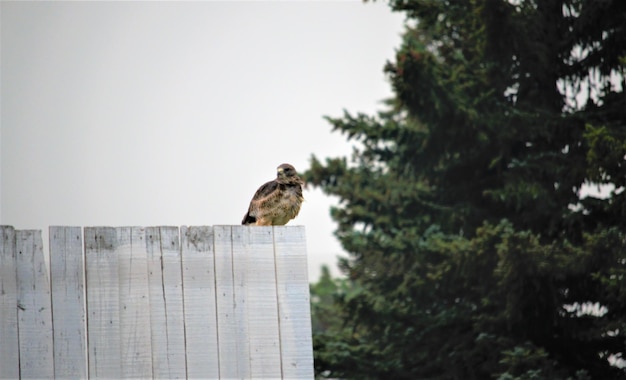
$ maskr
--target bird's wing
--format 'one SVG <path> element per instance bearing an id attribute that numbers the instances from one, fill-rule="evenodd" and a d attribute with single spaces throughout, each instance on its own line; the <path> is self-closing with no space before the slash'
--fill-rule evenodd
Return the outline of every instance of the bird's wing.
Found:
<path id="1" fill-rule="evenodd" d="M 279 185 L 277 181 L 273 180 L 274 181 L 269 181 L 262 185 L 255 193 L 251 201 L 247 212 L 242 221 L 242 224 L 249 224 L 255 222 L 259 212 L 262 208 L 264 203 L 269 199 L 276 196 L 276 192 L 279 190 Z"/>

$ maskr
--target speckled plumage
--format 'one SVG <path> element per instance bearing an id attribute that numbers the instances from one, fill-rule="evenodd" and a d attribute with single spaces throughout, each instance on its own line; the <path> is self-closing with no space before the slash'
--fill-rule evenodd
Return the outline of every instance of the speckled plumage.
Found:
<path id="1" fill-rule="evenodd" d="M 303 182 L 298 175 L 294 167 L 289 164 L 282 164 L 277 169 L 277 178 L 262 185 L 255 193 L 251 201 L 247 212 L 242 221 L 242 225 L 256 225 L 260 226 L 277 225 L 284 225 L 290 220 L 294 218 L 298 215 L 303 200 L 302 189 Z"/>

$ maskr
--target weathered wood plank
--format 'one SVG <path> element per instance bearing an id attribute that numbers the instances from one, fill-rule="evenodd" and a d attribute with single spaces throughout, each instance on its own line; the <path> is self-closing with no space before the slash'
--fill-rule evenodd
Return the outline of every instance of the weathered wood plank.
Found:
<path id="1" fill-rule="evenodd" d="M 116 251 L 119 262 L 119 300 L 122 377 L 127 378 L 152 378 L 152 356 L 149 283 L 148 277 L 147 256 L 144 228 L 138 227 L 123 227 L 117 229 L 118 244 Z"/>
<path id="2" fill-rule="evenodd" d="M 20 360 L 20 378 L 54 378 L 53 350 L 53 341 L 50 286 L 47 269 L 43 255 L 41 231 L 37 230 L 15 230 L 17 259 L 18 320 Z"/>
<path id="3" fill-rule="evenodd" d="M 214 226 L 215 277 L 216 285 L 217 326 L 219 347 L 219 368 L 220 378 L 226 379 L 241 378 L 250 378 L 250 371 L 248 353 L 248 344 L 245 333 L 245 322 L 242 318 L 241 311 L 245 305 L 236 304 L 232 249 L 232 235 L 231 226 Z"/>
<path id="4" fill-rule="evenodd" d="M 250 378 L 281 378 L 280 342 L 279 335 L 278 312 L 273 242 L 273 231 L 272 227 L 233 226 L 233 263 L 235 287 L 235 296 L 238 319 L 246 322 L 239 325 L 242 337 L 248 338 L 248 355 L 250 362 Z"/>
<path id="5" fill-rule="evenodd" d="M 84 278 L 84 266 L 82 232 L 80 227 L 63 227 L 51 226 L 49 232 L 50 262 L 54 335 L 54 373 L 56 378 L 87 378 L 86 321 L 84 299 L 85 295 Z"/>
<path id="6" fill-rule="evenodd" d="M 183 304 L 183 286 L 181 270 L 181 256 L 179 242 L 179 227 L 147 227 L 146 232 L 150 294 L 150 311 L 152 338 L 152 361 L 154 378 L 177 379 L 186 377 L 185 346 L 185 332 Z"/>
<path id="7" fill-rule="evenodd" d="M 9 226 L 0 226 L 0 341 L 0 378 L 5 379 L 13 379 L 19 377 L 18 321 L 17 294 L 16 244 L 14 227 Z"/>
<path id="8" fill-rule="evenodd" d="M 115 250 L 118 244 L 117 229 L 108 227 L 85 227 L 84 232 L 87 298 L 88 353 L 89 369 L 89 378 L 121 378 L 122 374 L 121 365 L 121 354 L 119 302 L 119 266 Z"/>
<path id="9" fill-rule="evenodd" d="M 187 377 L 192 378 L 220 378 L 217 328 L 216 299 L 215 285 L 215 264 L 213 234 L 213 228 L 208 226 L 190 227 L 182 226 L 180 232 L 183 269 L 183 282 L 187 363 Z"/>
<path id="10" fill-rule="evenodd" d="M 283 378 L 288 379 L 314 379 L 310 305 L 310 297 L 307 266 L 307 260 L 305 230 L 304 226 L 275 226 L 274 231 L 274 247 L 276 259 L 276 278 L 278 299 Z"/>

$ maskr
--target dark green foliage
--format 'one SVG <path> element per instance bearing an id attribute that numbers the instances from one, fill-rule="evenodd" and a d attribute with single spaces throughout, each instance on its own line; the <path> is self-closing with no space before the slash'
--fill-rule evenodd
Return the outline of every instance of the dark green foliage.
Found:
<path id="1" fill-rule="evenodd" d="M 385 66 L 396 96 L 387 102 L 387 109 L 375 116 L 346 114 L 328 121 L 356 145 L 352 158 L 313 159 L 305 180 L 341 200 L 331 214 L 338 225 L 336 234 L 351 257 L 340 264 L 348 278 L 314 313 L 328 323 L 316 325 L 315 340 L 317 375 L 352 378 L 435 379 L 626 379 L 625 371 L 611 362 L 626 358 L 626 106 L 624 70 L 626 59 L 626 2 L 589 0 L 531 1 L 473 0 L 469 1 L 391 0 L 392 9 L 407 13 L 407 29 L 395 60 Z M 585 184 L 609 188 L 607 198 L 581 196 Z"/>

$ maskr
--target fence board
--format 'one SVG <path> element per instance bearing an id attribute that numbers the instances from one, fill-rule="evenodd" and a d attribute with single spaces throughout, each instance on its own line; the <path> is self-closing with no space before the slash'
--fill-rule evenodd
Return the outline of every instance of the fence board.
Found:
<path id="1" fill-rule="evenodd" d="M 187 377 L 192 378 L 219 378 L 217 327 L 215 281 L 215 264 L 213 238 L 213 228 L 208 226 L 194 227 L 183 226 L 180 231 L 181 241 L 181 251 L 183 267 L 184 309 L 186 344 Z"/>
<path id="2" fill-rule="evenodd" d="M 312 334 L 310 316 L 310 298 L 307 269 L 302 263 L 306 261 L 306 247 L 305 230 L 303 226 L 291 226 L 280 228 L 274 228 L 274 247 L 276 258 L 276 280 L 279 310 L 280 336 L 281 341 L 283 378 L 288 379 L 310 379 L 314 377 L 313 365 Z"/>
<path id="3" fill-rule="evenodd" d="M 179 242 L 179 231 L 177 227 L 148 227 L 146 231 L 150 293 L 150 314 L 152 330 L 152 354 L 153 378 L 177 379 L 186 377 L 184 316 L 183 309 L 183 296 L 181 266 L 181 258 Z"/>
<path id="4" fill-rule="evenodd" d="M 19 377 L 18 323 L 17 318 L 17 285 L 16 250 L 15 232 L 14 228 L 9 226 L 0 226 L 0 266 L 0 343 L 0 379 L 11 379 Z"/>
<path id="5" fill-rule="evenodd" d="M 48 277 L 48 271 L 43 257 L 41 231 L 29 230 L 19 230 L 15 232 L 17 257 L 18 325 L 20 360 L 20 377 L 25 378 L 53 378 L 54 371 L 53 366 L 53 339 L 51 309 L 50 283 Z"/>
<path id="6" fill-rule="evenodd" d="M 117 228 L 118 244 L 116 251 L 119 262 L 119 293 L 122 375 L 126 378 L 148 378 L 152 377 L 150 301 L 146 246 L 144 229 L 139 227 Z"/>
<path id="7" fill-rule="evenodd" d="M 81 227 L 58 227 L 54 226 L 49 228 L 50 263 L 52 298 L 52 309 L 54 332 L 54 373 L 56 378 L 87 378 L 86 336 L 86 320 L 84 300 L 84 264 Z"/>
<path id="8" fill-rule="evenodd" d="M 217 327 L 219 348 L 219 370 L 220 378 L 228 379 L 249 377 L 248 353 L 244 336 L 240 336 L 239 324 L 243 323 L 237 318 L 236 311 L 234 275 L 232 249 L 232 231 L 231 226 L 214 226 L 215 277 L 216 287 Z M 241 354 L 247 356 L 242 359 Z"/>
<path id="9" fill-rule="evenodd" d="M 95 378 L 122 378 L 120 348 L 121 350 L 120 332 L 119 299 L 119 270 L 117 256 L 115 250 L 117 246 L 117 233 L 114 228 L 106 227 L 86 227 L 84 231 L 87 298 L 88 351 L 89 371 L 89 376 Z"/>
<path id="10" fill-rule="evenodd" d="M 241 334 L 249 340 L 250 376 L 256 378 L 281 378 L 280 348 L 275 269 L 273 245 L 273 227 L 263 227 L 233 226 L 233 262 L 235 277 L 235 292 L 238 308 L 241 312 L 242 321 L 247 321 L 246 330 Z"/>

